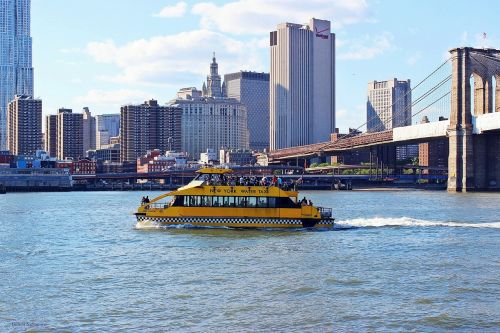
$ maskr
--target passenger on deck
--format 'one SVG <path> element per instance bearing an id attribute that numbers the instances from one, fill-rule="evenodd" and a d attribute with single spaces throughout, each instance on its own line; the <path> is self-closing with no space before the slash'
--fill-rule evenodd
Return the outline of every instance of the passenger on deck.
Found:
<path id="1" fill-rule="evenodd" d="M 301 201 L 301 205 L 303 206 L 307 205 L 307 199 L 304 197 Z"/>
<path id="2" fill-rule="evenodd" d="M 294 182 L 294 191 L 298 191 L 298 187 L 303 183 L 303 180 L 301 176 L 300 178 L 295 181 Z"/>

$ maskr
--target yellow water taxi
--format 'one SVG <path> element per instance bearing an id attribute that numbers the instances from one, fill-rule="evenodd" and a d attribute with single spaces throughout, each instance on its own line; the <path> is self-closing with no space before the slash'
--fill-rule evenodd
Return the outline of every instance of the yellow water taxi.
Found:
<path id="1" fill-rule="evenodd" d="M 334 224 L 331 208 L 316 207 L 306 200 L 298 201 L 298 192 L 278 185 L 278 181 L 268 185 L 265 180 L 257 181 L 253 178 L 235 177 L 230 169 L 204 168 L 197 171 L 198 175 L 189 184 L 171 192 L 159 196 L 148 202 L 143 202 L 135 214 L 138 222 L 147 221 L 160 225 L 188 225 L 206 227 L 261 228 L 332 228 Z"/>

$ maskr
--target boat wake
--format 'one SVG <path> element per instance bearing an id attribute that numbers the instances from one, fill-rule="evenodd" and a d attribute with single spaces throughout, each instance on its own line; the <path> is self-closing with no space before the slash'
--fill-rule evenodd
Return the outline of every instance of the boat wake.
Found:
<path id="1" fill-rule="evenodd" d="M 144 220 L 142 221 L 138 221 L 135 226 L 136 229 L 142 229 L 146 230 L 151 229 L 226 229 L 226 230 L 231 228 L 223 226 L 217 227 L 219 226 L 197 226 L 190 224 L 178 224 L 164 225 L 148 220 Z"/>
<path id="2" fill-rule="evenodd" d="M 500 229 L 500 222 L 480 223 L 457 222 L 445 221 L 435 221 L 416 219 L 408 217 L 390 218 L 375 217 L 373 218 L 360 218 L 335 222 L 335 229 L 369 228 L 372 227 L 450 227 L 473 228 L 487 228 Z"/>
<path id="3" fill-rule="evenodd" d="M 311 229 L 299 227 L 295 228 L 236 228 L 224 226 L 198 226 L 190 224 L 176 224 L 168 225 L 160 224 L 156 222 L 148 220 L 144 220 L 142 221 L 138 221 L 135 226 L 135 229 L 143 230 L 180 229 L 211 229 L 234 230 L 244 230 L 273 231 L 286 232 L 309 231 L 314 231 L 318 232 L 327 231 L 331 231 L 331 228 L 321 228 Z"/>

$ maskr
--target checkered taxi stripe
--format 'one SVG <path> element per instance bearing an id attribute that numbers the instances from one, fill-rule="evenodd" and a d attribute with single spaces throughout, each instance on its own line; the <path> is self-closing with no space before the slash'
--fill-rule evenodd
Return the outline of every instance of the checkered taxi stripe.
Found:
<path id="1" fill-rule="evenodd" d="M 272 224 L 295 225 L 301 226 L 303 221 L 296 219 L 263 219 L 241 218 L 196 218 L 191 217 L 183 218 L 177 218 L 173 217 L 163 218 L 148 217 L 143 215 L 137 215 L 137 220 L 140 221 L 148 220 L 153 222 L 162 223 L 169 223 L 176 224 L 174 223 L 184 224 L 199 223 L 222 224 L 239 224 L 243 225 L 254 224 Z M 333 221 L 326 220 L 322 220 L 317 223 L 317 225 L 331 225 Z"/>

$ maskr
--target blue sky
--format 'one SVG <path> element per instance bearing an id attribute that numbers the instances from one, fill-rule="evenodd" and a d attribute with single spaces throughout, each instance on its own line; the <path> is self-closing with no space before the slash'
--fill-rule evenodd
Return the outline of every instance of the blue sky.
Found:
<path id="1" fill-rule="evenodd" d="M 416 83 L 444 61 L 449 49 L 457 46 L 500 47 L 500 26 L 498 22 L 500 2 L 481 0 L 472 1 L 390 0 L 314 0 L 304 1 L 264 0 L 214 1 L 116 0 L 32 0 L 33 63 L 35 68 L 35 95 L 43 99 L 44 114 L 54 113 L 57 108 L 64 106 L 78 111 L 88 105 L 94 114 L 118 113 L 122 104 L 141 102 L 152 97 L 164 103 L 173 98 L 179 88 L 193 86 L 200 87 L 208 72 L 212 51 L 216 52 L 221 74 L 242 70 L 269 71 L 268 33 L 280 22 L 306 23 L 310 17 L 331 20 L 337 39 L 337 89 L 336 93 L 337 125 L 342 131 L 363 124 L 366 117 L 366 97 L 367 83 L 372 80 L 409 79 Z M 483 32 L 487 32 L 487 39 L 483 40 Z"/>

